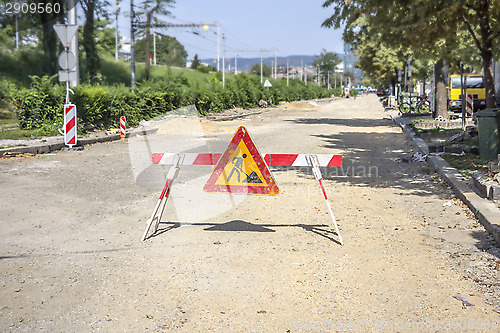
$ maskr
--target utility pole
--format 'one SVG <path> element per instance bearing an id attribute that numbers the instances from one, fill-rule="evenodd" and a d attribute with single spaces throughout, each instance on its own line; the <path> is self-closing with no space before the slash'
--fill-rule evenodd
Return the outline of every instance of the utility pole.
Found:
<path id="1" fill-rule="evenodd" d="M 303 81 L 303 59 L 301 59 L 300 72 L 300 80 Z"/>
<path id="2" fill-rule="evenodd" d="M 15 15 L 15 48 L 18 49 L 19 45 L 19 39 L 18 24 L 18 20 L 19 14 L 15 14 L 14 17 Z"/>
<path id="3" fill-rule="evenodd" d="M 263 82 L 263 51 L 262 49 L 260 50 L 261 56 L 260 71 L 260 81 L 262 85 Z"/>
<path id="4" fill-rule="evenodd" d="M 334 79 L 335 85 L 334 86 L 336 90 L 337 87 L 337 82 L 336 78 L 336 74 L 334 71 Z"/>
<path id="5" fill-rule="evenodd" d="M 157 62 L 156 64 L 156 30 L 153 26 L 153 63 L 156 67 Z"/>
<path id="6" fill-rule="evenodd" d="M 70 44 L 70 51 L 75 55 L 76 61 L 75 71 L 76 73 L 76 80 L 69 83 L 70 87 L 76 87 L 79 83 L 79 71 L 78 38 L 78 34 L 76 34 Z M 71 25 L 77 25 L 76 0 L 69 0 L 68 3 L 68 8 L 71 8 L 68 12 L 68 23 Z"/>
<path id="7" fill-rule="evenodd" d="M 330 86 L 329 75 L 329 70 L 327 73 L 327 89 L 330 90 Z"/>
<path id="8" fill-rule="evenodd" d="M 236 76 L 237 72 L 237 57 L 238 55 L 236 51 L 235 56 L 235 60 L 234 73 Z"/>
<path id="9" fill-rule="evenodd" d="M 217 71 L 219 71 L 219 67 L 220 51 L 220 22 L 216 22 L 217 28 Z"/>
<path id="10" fill-rule="evenodd" d="M 286 73 L 287 83 L 287 87 L 289 84 L 289 60 L 287 57 L 287 64 Z"/>
<path id="11" fill-rule="evenodd" d="M 115 42 L 115 59 L 117 62 L 118 58 L 118 20 L 120 9 L 120 0 L 115 0 Z"/>
<path id="12" fill-rule="evenodd" d="M 266 49 L 254 50 L 236 49 L 232 50 L 226 50 L 229 52 L 235 52 L 235 69 L 236 67 L 236 58 L 238 54 L 238 53 L 247 52 L 253 53 L 260 52 L 261 56 L 261 84 L 263 81 L 263 52 L 271 52 L 271 51 Z M 224 52 L 226 51 L 225 49 Z M 224 37 L 224 34 L 223 35 Z M 235 73 L 236 75 L 236 72 Z"/>
<path id="13" fill-rule="evenodd" d="M 274 60 L 275 69 L 274 74 L 275 72 L 275 77 L 273 78 L 277 79 L 277 49 L 275 49 L 275 62 Z"/>
<path id="14" fill-rule="evenodd" d="M 319 66 L 317 66 L 317 82 L 319 87 L 320 83 L 320 81 L 319 83 L 320 79 L 320 75 Z"/>
<path id="15" fill-rule="evenodd" d="M 135 89 L 135 41 L 134 37 L 135 29 L 134 21 L 135 17 L 133 0 L 130 1 L 131 8 L 130 12 L 131 20 L 131 35 L 130 39 L 131 53 L 131 87 Z"/>
<path id="16" fill-rule="evenodd" d="M 225 39 L 224 34 L 222 34 L 222 84 L 223 90 L 225 87 L 225 45 L 224 47 Z"/>

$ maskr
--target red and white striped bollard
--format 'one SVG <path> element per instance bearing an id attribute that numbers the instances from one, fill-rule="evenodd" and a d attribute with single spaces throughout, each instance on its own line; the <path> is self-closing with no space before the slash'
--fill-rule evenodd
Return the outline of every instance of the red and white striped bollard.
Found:
<path id="1" fill-rule="evenodd" d="M 72 146 L 76 145 L 77 141 L 77 120 L 76 105 L 72 104 L 64 104 L 64 140 L 65 144 L 71 148 Z"/>
<path id="2" fill-rule="evenodd" d="M 120 135 L 121 139 L 125 139 L 126 135 L 126 118 L 125 116 L 121 116 L 120 119 Z"/>

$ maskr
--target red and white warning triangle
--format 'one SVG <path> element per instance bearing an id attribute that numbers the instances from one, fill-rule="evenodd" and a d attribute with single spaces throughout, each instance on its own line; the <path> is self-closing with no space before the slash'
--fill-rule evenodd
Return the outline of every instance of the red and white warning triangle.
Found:
<path id="1" fill-rule="evenodd" d="M 266 164 L 262 158 L 246 129 L 242 126 L 240 126 L 223 154 L 217 164 L 204 187 L 205 192 L 217 192 L 274 195 L 279 194 L 279 189 Z"/>

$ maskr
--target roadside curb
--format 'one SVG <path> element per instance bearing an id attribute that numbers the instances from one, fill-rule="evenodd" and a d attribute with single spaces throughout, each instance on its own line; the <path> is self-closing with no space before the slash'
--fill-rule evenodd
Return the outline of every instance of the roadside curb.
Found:
<path id="1" fill-rule="evenodd" d="M 52 151 L 60 150 L 66 146 L 63 141 L 63 138 L 62 138 L 56 142 L 37 144 L 32 145 L 28 146 L 22 146 L 0 149 L 0 157 L 10 154 L 16 155 L 21 154 L 35 154 L 48 153 Z M 102 136 L 98 134 L 92 137 L 84 138 L 79 137 L 76 146 L 81 146 L 93 144 L 98 143 L 114 141 L 120 140 L 120 134 L 113 134 Z M 131 131 L 126 133 L 126 138 L 142 135 L 148 135 L 156 133 L 159 130 L 156 128 L 143 128 L 139 129 L 135 129 Z"/>
<path id="2" fill-rule="evenodd" d="M 213 115 L 207 116 L 205 116 L 206 121 L 207 120 L 216 121 L 227 121 L 245 117 L 253 115 L 261 114 L 264 111 L 256 111 L 258 112 L 253 112 L 235 115 L 225 116 L 218 117 Z"/>
<path id="3" fill-rule="evenodd" d="M 465 181 L 464 177 L 454 168 L 449 165 L 444 159 L 438 156 L 427 156 L 427 163 L 434 168 L 441 176 L 453 189 L 456 195 L 468 206 L 488 232 L 492 234 L 497 243 L 500 244 L 500 212 L 495 204 L 481 197 L 471 190 Z M 417 146 L 422 153 L 429 154 L 429 148 L 426 142 L 420 138 L 419 139 L 409 125 L 409 121 L 393 113 L 388 113 L 392 119 L 403 131 L 408 138 L 411 139 L 412 143 Z"/>

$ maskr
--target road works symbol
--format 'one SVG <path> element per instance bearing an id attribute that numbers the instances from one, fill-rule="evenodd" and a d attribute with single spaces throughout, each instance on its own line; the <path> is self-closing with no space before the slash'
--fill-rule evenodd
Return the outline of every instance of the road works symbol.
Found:
<path id="1" fill-rule="evenodd" d="M 245 128 L 240 126 L 233 137 L 226 150 L 221 157 L 204 187 L 205 192 L 221 192 L 270 195 L 275 195 L 279 193 L 279 189 L 267 166 Z"/>

